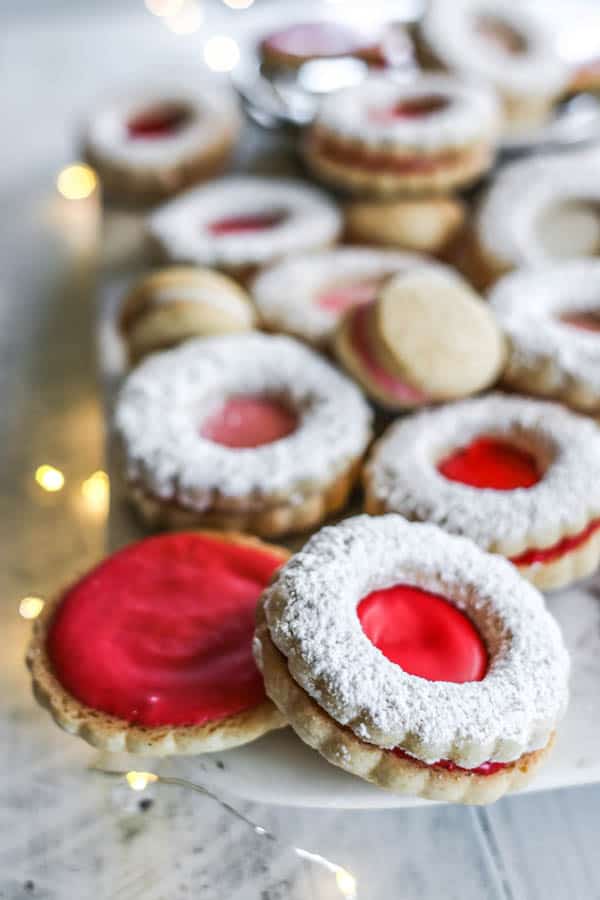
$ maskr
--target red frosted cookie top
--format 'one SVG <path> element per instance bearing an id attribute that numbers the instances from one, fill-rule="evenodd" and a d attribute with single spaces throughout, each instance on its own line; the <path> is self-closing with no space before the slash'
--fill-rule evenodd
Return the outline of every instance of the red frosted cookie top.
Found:
<path id="1" fill-rule="evenodd" d="M 369 116 L 370 120 L 376 122 L 382 122 L 406 119 L 420 119 L 441 111 L 448 107 L 450 101 L 446 96 L 433 95 L 411 98 L 401 101 L 388 108 L 375 108 L 370 111 Z"/>
<path id="2" fill-rule="evenodd" d="M 377 292 L 382 280 L 373 278 L 333 286 L 322 291 L 317 298 L 317 305 L 323 309 L 336 313 L 343 313 L 355 306 L 371 302 L 375 299 Z"/>
<path id="3" fill-rule="evenodd" d="M 269 230 L 282 223 L 286 217 L 285 213 L 278 211 L 252 214 L 224 218 L 211 222 L 207 227 L 209 232 L 216 236 Z"/>
<path id="4" fill-rule="evenodd" d="M 165 103 L 145 110 L 130 118 L 127 124 L 128 136 L 132 139 L 158 139 L 172 136 L 190 121 L 190 110 L 179 104 L 169 104 Z"/>
<path id="5" fill-rule="evenodd" d="M 373 592 L 361 601 L 357 611 L 363 630 L 371 642 L 391 661 L 401 666 L 404 671 L 431 681 L 447 681 L 460 683 L 482 680 L 487 671 L 488 657 L 485 645 L 477 630 L 470 620 L 452 604 L 439 595 L 409 585 L 398 585 L 386 589 Z"/>
<path id="6" fill-rule="evenodd" d="M 67 592 L 50 626 L 47 649 L 57 677 L 66 690 L 85 705 L 142 726 L 197 725 L 218 721 L 256 706 L 265 699 L 263 683 L 251 651 L 257 599 L 283 560 L 279 556 L 264 549 L 194 533 L 179 533 L 150 538 L 129 546 L 104 561 Z"/>
<path id="7" fill-rule="evenodd" d="M 282 403 L 268 397 L 239 395 L 231 397 L 205 420 L 201 429 L 202 436 L 222 445 L 233 448 L 245 448 L 256 447 L 279 440 L 295 431 L 298 423 L 296 414 Z"/>
<path id="8" fill-rule="evenodd" d="M 498 490 L 512 490 L 518 488 L 528 488 L 539 482 L 542 476 L 534 456 L 518 447 L 498 438 L 483 436 L 475 439 L 469 444 L 454 451 L 437 464 L 438 471 L 450 480 L 460 482 L 478 488 L 492 488 Z"/>

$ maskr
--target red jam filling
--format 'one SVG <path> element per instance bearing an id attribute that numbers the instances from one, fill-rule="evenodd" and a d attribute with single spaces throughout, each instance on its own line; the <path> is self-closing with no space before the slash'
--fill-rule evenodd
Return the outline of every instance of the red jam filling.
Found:
<path id="1" fill-rule="evenodd" d="M 150 538 L 126 547 L 99 565 L 67 592 L 50 627 L 47 649 L 58 680 L 77 699 L 92 708 L 143 726 L 198 725 L 220 720 L 256 706 L 265 699 L 263 683 L 251 650 L 257 599 L 283 560 L 263 549 L 231 543 L 193 533 L 179 533 Z"/>
<path id="2" fill-rule="evenodd" d="M 316 22 L 312 23 L 296 24 L 275 33 L 266 38 L 264 42 L 265 48 L 283 54 L 300 58 L 333 57 L 353 55 L 363 52 L 368 49 L 368 44 L 359 34 L 350 28 L 333 22 Z"/>
<path id="3" fill-rule="evenodd" d="M 549 563 L 577 549 L 589 540 L 600 528 L 600 520 L 593 520 L 587 528 L 577 535 L 569 536 L 564 538 L 556 544 L 544 549 L 531 549 L 516 557 L 511 558 L 511 562 L 518 566 L 528 566 L 537 563 Z"/>
<path id="4" fill-rule="evenodd" d="M 491 488 L 497 490 L 511 490 L 519 488 L 528 488 L 540 481 L 542 474 L 533 455 L 506 441 L 493 437 L 483 436 L 473 440 L 470 444 L 454 451 L 437 464 L 438 471 L 450 480 L 460 482 L 478 488 Z"/>
<path id="5" fill-rule="evenodd" d="M 368 321 L 369 305 L 362 305 L 350 314 L 349 324 L 350 330 L 350 340 L 353 348 L 361 363 L 374 381 L 387 393 L 399 402 L 411 405 L 427 402 L 427 396 L 421 391 L 398 379 L 388 372 L 378 361 L 371 347 L 368 329 Z"/>
<path id="6" fill-rule="evenodd" d="M 201 429 L 201 435 L 214 442 L 230 448 L 253 448 L 280 440 L 296 430 L 298 422 L 297 415 L 282 403 L 268 397 L 241 395 L 229 397 L 225 403 L 206 418 Z"/>
<path id="7" fill-rule="evenodd" d="M 473 769 L 468 769 L 460 766 L 450 760 L 443 759 L 439 760 L 432 764 L 424 763 L 399 748 L 395 748 L 389 752 L 402 759 L 405 759 L 420 766 L 424 766 L 428 768 L 441 769 L 453 772 L 464 772 L 469 774 L 482 775 L 491 775 L 505 768 L 509 764 L 500 762 L 488 761 Z"/>
<path id="8" fill-rule="evenodd" d="M 370 111 L 369 117 L 372 122 L 392 122 L 398 120 L 411 120 L 423 118 L 446 109 L 450 102 L 446 97 L 439 95 L 430 95 L 402 101 L 389 108 L 375 108 Z"/>
<path id="9" fill-rule="evenodd" d="M 316 302 L 319 307 L 325 310 L 341 314 L 356 306 L 368 303 L 373 301 L 381 284 L 382 279 L 372 279 L 337 285 L 326 289 L 317 297 Z"/>
<path id="10" fill-rule="evenodd" d="M 404 671 L 431 681 L 444 681 L 460 683 L 483 680 L 488 664 L 488 654 L 484 643 L 473 623 L 452 604 L 439 595 L 409 585 L 398 585 L 371 593 L 360 602 L 357 611 L 363 630 L 371 642 L 391 661 L 401 666 Z"/>
<path id="11" fill-rule="evenodd" d="M 600 313 L 594 312 L 588 312 L 583 311 L 568 313 L 560 316 L 561 323 L 582 330 L 596 332 L 600 332 Z"/>
<path id="12" fill-rule="evenodd" d="M 437 172 L 442 168 L 452 167 L 460 163 L 468 163 L 470 158 L 476 151 L 447 151 L 432 155 L 427 154 L 415 155 L 403 154 L 374 150 L 369 151 L 320 136 L 313 139 L 315 152 L 332 162 L 375 172 L 389 172 L 396 175 L 413 174 L 429 174 Z"/>
<path id="13" fill-rule="evenodd" d="M 241 234 L 260 231 L 265 231 L 275 227 L 283 222 L 287 217 L 286 213 L 279 211 L 253 214 L 227 217 L 212 222 L 207 226 L 209 232 L 216 236 L 231 234 Z"/>
<path id="14" fill-rule="evenodd" d="M 190 110 L 179 104 L 162 104 L 155 107 L 150 108 L 132 117 L 127 123 L 127 131 L 130 139 L 158 139 L 172 136 L 188 123 L 191 117 Z"/>

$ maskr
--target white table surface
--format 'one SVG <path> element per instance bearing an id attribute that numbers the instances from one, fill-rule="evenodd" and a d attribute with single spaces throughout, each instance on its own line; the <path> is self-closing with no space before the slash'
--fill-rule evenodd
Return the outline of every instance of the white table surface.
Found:
<path id="1" fill-rule="evenodd" d="M 46 217 L 56 171 L 74 157 L 73 120 L 107 84 L 129 79 L 152 62 L 190 63 L 199 53 L 200 37 L 177 38 L 144 11 L 142 2 L 11 4 L 0 34 L 3 134 L 0 150 L 0 214 L 3 218 L 0 246 L 0 383 L 2 387 L 0 497 L 3 652 L 0 664 L 0 745 L 3 749 L 0 815 L 0 898 L 164 900 L 326 900 L 341 896 L 331 875 L 256 835 L 209 799 L 158 785 L 141 794 L 87 770 L 97 755 L 83 744 L 61 733 L 32 701 L 22 658 L 30 627 L 17 614 L 18 601 L 27 594 L 46 596 L 98 559 L 104 544 L 104 521 L 81 506 L 80 482 L 103 464 L 102 416 L 94 363 L 92 278 Z M 503 898 L 507 900 L 593 900 L 600 897 L 598 838 L 599 786 L 508 798 L 487 809 L 431 806 L 413 810 L 345 812 L 238 805 L 247 814 L 287 840 L 334 859 L 356 875 L 359 898 L 413 900 Z M 32 477 L 36 467 L 46 461 L 60 467 L 66 475 L 66 489 L 55 495 L 41 494 Z"/>

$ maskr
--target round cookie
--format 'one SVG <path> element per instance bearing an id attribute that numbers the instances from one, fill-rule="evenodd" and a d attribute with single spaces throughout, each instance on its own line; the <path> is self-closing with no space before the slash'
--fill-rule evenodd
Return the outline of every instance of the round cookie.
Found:
<path id="1" fill-rule="evenodd" d="M 334 203 L 321 191 L 299 180 L 242 175 L 223 178 L 184 194 L 155 211 L 147 220 L 147 233 L 160 255 L 174 262 L 185 262 L 216 267 L 243 279 L 250 276 L 260 268 L 290 254 L 325 247 L 335 242 L 342 230 L 342 216 Z"/>
<path id="2" fill-rule="evenodd" d="M 231 279 L 221 273 L 199 267 L 173 266 L 150 273 L 137 281 L 123 299 L 119 317 L 119 329 L 127 345 L 130 360 L 135 363 L 148 353 L 169 348 L 189 338 L 251 330 L 256 317 L 251 301 L 244 289 Z"/>
<path id="3" fill-rule="evenodd" d="M 369 64 L 380 65 L 383 61 L 380 40 L 369 34 L 361 32 L 341 22 L 321 20 L 310 22 L 297 22 L 275 31 L 263 38 L 260 44 L 260 51 L 263 62 L 266 66 L 296 70 L 308 61 L 333 59 L 341 57 L 353 57 L 361 59 Z"/>
<path id="4" fill-rule="evenodd" d="M 345 208 L 345 232 L 348 239 L 360 243 L 388 246 L 398 249 L 435 254 L 440 254 L 461 231 L 465 218 L 464 206 L 459 200 L 449 197 L 434 197 L 425 199 L 401 200 L 384 203 L 357 201 L 348 204 Z"/>
<path id="5" fill-rule="evenodd" d="M 425 68 L 444 68 L 492 85 L 503 101 L 505 129 L 509 132 L 539 124 L 547 118 L 554 103 L 561 94 L 569 75 L 568 66 L 559 54 L 556 32 L 549 26 L 547 17 L 533 8 L 507 0 L 431 0 L 418 27 L 417 54 Z"/>
<path id="6" fill-rule="evenodd" d="M 208 179 L 225 167 L 242 125 L 236 98 L 231 89 L 220 84 L 199 81 L 192 88 L 143 87 L 106 102 L 91 115 L 85 126 L 83 140 L 85 157 L 97 170 L 106 193 L 122 200 L 155 201 L 178 192 L 196 182 Z"/>
<path id="7" fill-rule="evenodd" d="M 243 535 L 212 532 L 181 532 L 147 539 L 130 545 L 111 555 L 46 605 L 35 626 L 27 655 L 36 700 L 47 708 L 59 726 L 102 750 L 157 756 L 211 752 L 242 745 L 286 723 L 265 694 L 263 681 L 251 655 L 256 606 L 260 593 L 289 554 L 286 550 Z"/>
<path id="8" fill-rule="evenodd" d="M 337 91 L 323 99 L 304 141 L 304 157 L 315 175 L 327 183 L 350 192 L 384 197 L 444 192 L 471 184 L 491 167 L 499 122 L 499 113 L 495 95 L 484 86 L 476 86 L 458 78 L 441 75 L 422 75 L 414 80 L 403 82 L 380 76 L 371 76 L 359 84 Z"/>

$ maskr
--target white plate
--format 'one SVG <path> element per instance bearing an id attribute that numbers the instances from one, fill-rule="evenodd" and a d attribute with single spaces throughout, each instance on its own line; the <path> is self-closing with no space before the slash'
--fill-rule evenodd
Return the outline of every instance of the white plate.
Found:
<path id="1" fill-rule="evenodd" d="M 250 801 L 294 806 L 360 809 L 393 808 L 423 805 L 430 802 L 386 792 L 334 767 L 299 741 L 289 728 L 269 735 L 252 744 L 230 751 L 169 763 L 169 770 Z M 600 575 L 569 590 L 555 593 L 548 598 L 550 608 L 562 627 L 572 658 L 572 696 L 569 710 L 560 730 L 556 746 L 548 763 L 526 791 L 550 789 L 600 782 Z M 101 315 L 99 331 L 99 351 L 108 415 L 116 387 L 124 372 L 124 351 L 115 326 L 115 315 L 118 302 L 126 286 L 126 280 L 120 278 L 100 287 Z M 112 496 L 108 544 L 113 549 L 141 536 L 141 532 L 121 497 Z M 112 454 L 108 448 L 110 484 L 118 487 L 117 473 L 110 471 Z M 144 769 L 152 765 L 146 760 Z"/>

